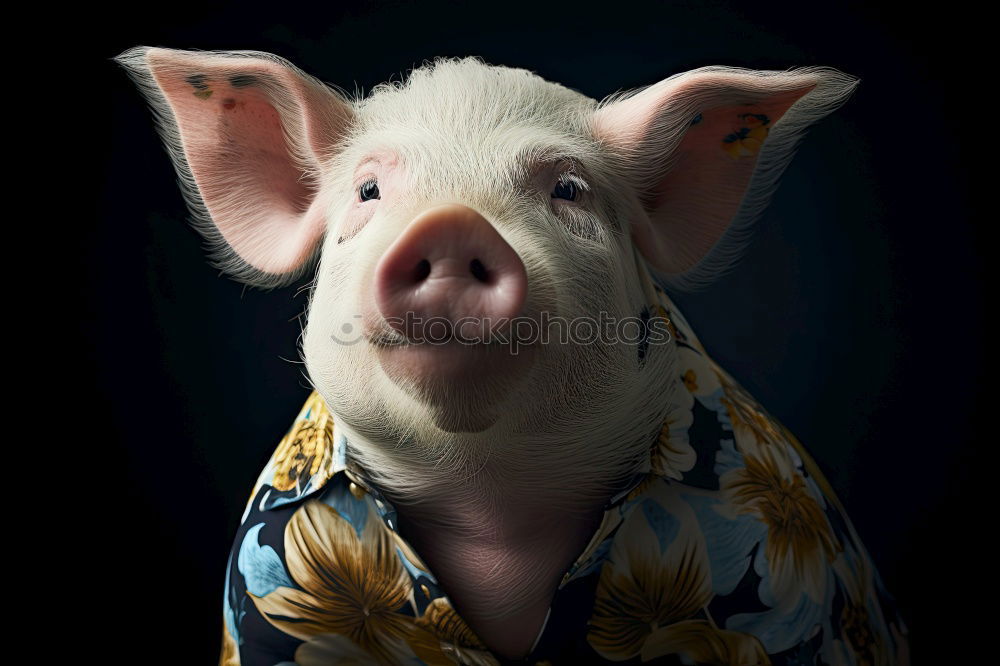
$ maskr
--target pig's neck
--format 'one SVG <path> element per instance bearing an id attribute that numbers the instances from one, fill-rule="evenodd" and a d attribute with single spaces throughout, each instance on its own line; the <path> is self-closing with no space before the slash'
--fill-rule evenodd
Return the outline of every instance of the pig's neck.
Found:
<path id="1" fill-rule="evenodd" d="M 599 525 L 603 512 L 600 505 L 582 509 L 578 514 L 548 512 L 537 504 L 532 511 L 515 510 L 501 516 L 472 509 L 458 511 L 457 519 L 471 525 L 466 533 L 452 529 L 441 529 L 434 516 L 425 516 L 421 510 L 397 509 L 401 534 L 425 561 L 458 613 L 471 629 L 491 650 L 508 658 L 520 659 L 530 652 L 543 626 L 551 601 L 566 570 L 584 549 Z"/>
<path id="2" fill-rule="evenodd" d="M 423 474 L 419 501 L 397 491 L 390 476 L 381 478 L 376 485 L 397 511 L 398 532 L 410 543 L 434 574 L 464 620 L 490 646 L 512 656 L 530 648 L 563 574 L 583 551 L 600 523 L 606 502 L 630 483 L 648 459 L 648 447 L 625 442 L 620 446 L 608 446 L 608 441 L 586 447 L 590 457 L 568 460 L 558 447 L 523 446 L 510 441 L 485 463 L 470 467 L 466 474 L 440 473 L 434 467 L 406 457 L 405 450 L 395 449 L 387 455 L 404 457 L 388 463 L 383 446 L 368 464 L 409 470 L 408 478 Z M 623 451 L 639 451 L 632 464 L 622 465 Z M 526 465 L 525 457 L 531 449 L 537 457 Z M 513 629 L 511 623 L 522 623 L 521 629 Z M 649 443 L 652 431 L 641 438 Z"/>
<path id="3" fill-rule="evenodd" d="M 551 544 L 561 538 L 568 539 L 602 516 L 604 503 L 615 493 L 614 489 L 594 490 L 589 495 L 600 495 L 595 499 L 559 506 L 548 500 L 545 487 L 516 488 L 506 484 L 474 479 L 454 487 L 442 486 L 440 493 L 415 502 L 393 495 L 390 489 L 385 494 L 394 504 L 402 532 L 411 534 L 418 540 L 464 546 L 496 554 L 515 551 L 536 543 Z"/>
<path id="4" fill-rule="evenodd" d="M 399 532 L 424 560 L 459 614 L 490 649 L 509 658 L 520 658 L 528 654 L 541 630 L 551 601 L 564 574 L 587 545 L 600 523 L 606 499 L 572 507 L 553 508 L 546 505 L 544 487 L 532 497 L 531 489 L 522 488 L 515 492 L 484 483 L 476 489 L 480 499 L 471 501 L 458 487 L 424 504 L 409 503 L 398 498 L 395 502 Z M 501 498 L 502 502 L 490 504 L 488 497 Z"/>

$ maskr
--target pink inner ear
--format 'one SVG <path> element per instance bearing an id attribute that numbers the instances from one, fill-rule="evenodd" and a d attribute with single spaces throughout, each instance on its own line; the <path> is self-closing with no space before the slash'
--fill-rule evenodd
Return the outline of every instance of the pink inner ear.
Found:
<path id="1" fill-rule="evenodd" d="M 151 70 L 174 114 L 184 155 L 207 211 L 224 239 L 242 259 L 265 273 L 282 274 L 294 271 L 312 254 L 326 224 L 315 195 L 315 184 L 310 182 L 294 154 L 316 157 L 314 139 L 323 135 L 332 142 L 339 127 L 331 127 L 333 98 L 308 89 L 308 84 L 275 63 L 260 59 L 224 57 L 151 49 L 149 55 Z M 297 117 L 285 117 L 285 128 L 271 95 L 281 95 L 283 112 Z M 295 150 L 286 139 L 285 131 L 302 144 Z M 312 159 L 309 168 L 318 169 L 318 160 Z M 331 109 L 315 108 L 327 104 Z"/>
<path id="2" fill-rule="evenodd" d="M 758 103 L 722 106 L 703 110 L 699 121 L 687 129 L 677 149 L 674 166 L 653 190 L 650 217 L 652 227 L 636 229 L 636 241 L 657 269 L 670 273 L 681 273 L 694 267 L 722 236 L 733 220 L 748 189 L 760 152 L 771 130 L 793 103 L 816 86 L 775 94 Z"/>

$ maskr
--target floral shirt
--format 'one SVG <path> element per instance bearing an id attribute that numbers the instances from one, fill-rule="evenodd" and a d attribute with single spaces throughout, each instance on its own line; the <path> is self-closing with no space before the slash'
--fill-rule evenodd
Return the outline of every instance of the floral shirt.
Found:
<path id="1" fill-rule="evenodd" d="M 651 446 L 649 463 L 631 488 L 608 501 L 600 528 L 562 578 L 534 647 L 523 661 L 511 663 L 490 651 L 457 613 L 434 574 L 398 532 L 395 509 L 347 455 L 347 442 L 320 396 L 314 392 L 258 478 L 243 515 L 226 568 L 220 666 L 326 666 L 334 664 L 487 665 L 517 663 L 536 665 L 611 663 L 874 666 L 908 664 L 908 631 L 868 554 L 828 482 L 798 441 L 710 359 L 666 294 L 657 287 L 654 313 L 665 318 L 679 354 L 683 404 L 671 412 Z"/>

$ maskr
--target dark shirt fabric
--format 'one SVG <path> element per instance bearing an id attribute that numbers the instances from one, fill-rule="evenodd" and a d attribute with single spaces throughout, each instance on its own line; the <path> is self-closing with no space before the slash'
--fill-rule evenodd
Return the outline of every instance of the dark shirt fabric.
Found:
<path id="1" fill-rule="evenodd" d="M 489 650 L 452 606 L 429 567 L 399 534 L 395 510 L 348 454 L 348 443 L 319 394 L 314 391 L 258 478 L 245 509 L 226 568 L 220 666 L 328 666 L 332 664 L 489 665 L 516 664 L 773 664 L 779 666 L 872 666 L 909 664 L 907 630 L 869 555 L 826 479 L 798 441 L 710 358 L 667 295 L 657 287 L 652 315 L 665 319 L 680 360 L 677 379 L 682 399 L 651 444 L 649 461 L 628 489 L 609 500 L 599 529 L 562 578 L 534 647 L 523 660 L 507 660 Z"/>

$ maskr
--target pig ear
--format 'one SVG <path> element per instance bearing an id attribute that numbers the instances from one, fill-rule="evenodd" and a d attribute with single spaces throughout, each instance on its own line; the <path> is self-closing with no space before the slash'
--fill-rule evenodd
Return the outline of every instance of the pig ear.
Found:
<path id="1" fill-rule="evenodd" d="M 646 213 L 632 228 L 633 239 L 663 285 L 682 290 L 700 289 L 732 267 L 748 242 L 754 223 L 760 217 L 807 128 L 843 104 L 861 80 L 829 67 L 806 67 L 781 71 L 765 71 L 723 66 L 707 66 L 676 75 L 644 89 L 614 95 L 599 103 L 593 119 L 595 135 L 622 159 L 621 167 L 637 187 Z"/>
<path id="2" fill-rule="evenodd" d="M 149 101 L 159 131 L 178 172 L 180 184 L 195 225 L 207 240 L 213 264 L 241 281 L 269 288 L 289 283 L 304 272 L 315 259 L 326 224 L 325 202 L 317 193 L 326 162 L 337 151 L 352 116 L 351 106 L 341 94 L 274 54 L 252 51 L 186 51 L 136 46 L 116 57 Z"/>

